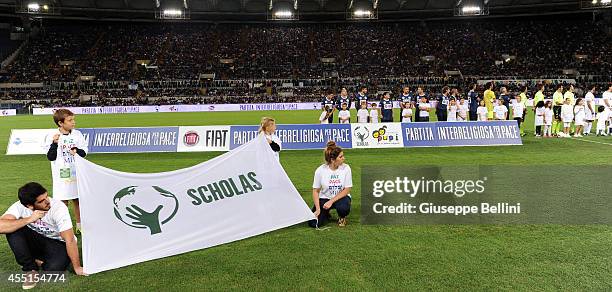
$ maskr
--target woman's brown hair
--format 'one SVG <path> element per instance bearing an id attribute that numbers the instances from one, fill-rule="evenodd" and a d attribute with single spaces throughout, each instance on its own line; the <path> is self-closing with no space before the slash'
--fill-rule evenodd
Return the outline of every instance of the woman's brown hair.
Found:
<path id="1" fill-rule="evenodd" d="M 334 141 L 330 141 L 326 143 L 326 147 L 324 152 L 325 156 L 325 160 L 327 164 L 331 164 L 332 160 L 337 159 L 339 155 L 344 151 L 341 147 L 337 146 L 335 142 Z"/>

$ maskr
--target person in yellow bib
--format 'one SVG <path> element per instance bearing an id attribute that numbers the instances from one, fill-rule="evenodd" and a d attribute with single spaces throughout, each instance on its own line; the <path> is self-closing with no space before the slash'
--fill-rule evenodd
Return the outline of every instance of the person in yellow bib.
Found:
<path id="1" fill-rule="evenodd" d="M 575 101 L 574 86 L 571 84 L 567 86 L 566 91 L 564 94 L 564 99 L 570 99 L 570 105 L 574 106 L 575 105 Z"/>
<path id="2" fill-rule="evenodd" d="M 483 99 L 484 97 L 485 105 L 486 107 L 488 112 L 487 116 L 488 120 L 492 120 L 493 118 L 493 111 L 494 107 L 493 103 L 496 98 L 495 94 L 493 91 L 494 86 L 493 82 L 488 82 L 485 88 L 487 88 L 484 92 Z"/>
<path id="3" fill-rule="evenodd" d="M 527 97 L 528 86 L 522 86 L 521 88 L 521 92 L 518 96 L 517 103 L 518 101 L 521 105 L 518 109 L 522 109 L 521 118 L 520 131 L 521 137 L 525 135 L 524 129 L 525 125 L 524 124 L 527 110 L 527 105 L 528 95 Z"/>
<path id="4" fill-rule="evenodd" d="M 538 84 L 537 87 L 538 90 L 535 95 L 533 101 L 533 109 L 535 113 L 536 105 L 539 104 L 537 103 L 541 101 L 543 102 L 545 98 L 545 96 L 543 92 L 544 90 L 544 84 Z"/>
<path id="5" fill-rule="evenodd" d="M 562 124 L 561 119 L 561 108 L 564 103 L 563 92 L 563 84 L 559 84 L 558 83 L 556 92 L 553 95 L 553 106 L 554 120 L 552 126 L 552 132 L 553 136 L 557 136 L 561 129 Z"/>

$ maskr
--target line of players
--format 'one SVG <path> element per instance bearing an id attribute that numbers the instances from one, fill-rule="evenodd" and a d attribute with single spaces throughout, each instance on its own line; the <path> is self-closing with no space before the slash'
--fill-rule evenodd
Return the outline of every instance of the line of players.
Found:
<path id="1" fill-rule="evenodd" d="M 499 97 L 495 97 L 494 84 L 490 82 L 485 85 L 486 89 L 481 97 L 476 90 L 476 84 L 471 85 L 466 98 L 460 95 L 458 89 L 446 86 L 442 87 L 442 95 L 436 98 L 436 105 L 432 108 L 429 97 L 421 86 L 413 94 L 408 86 L 403 87 L 400 95 L 396 100 L 400 103 L 401 111 L 401 122 L 430 122 L 430 112 L 435 111 L 437 121 L 468 121 L 509 120 L 510 116 L 520 124 L 521 135 L 524 135 L 523 123 L 527 112 L 528 86 L 523 86 L 519 95 L 512 98 L 505 87 L 501 87 Z M 536 137 L 570 137 L 570 132 L 576 136 L 588 135 L 591 131 L 592 123 L 597 119 L 597 135 L 608 135 L 612 130 L 612 83 L 603 94 L 602 105 L 596 107 L 594 95 L 597 87 L 592 85 L 584 98 L 575 99 L 573 85 L 558 85 L 551 101 L 545 101 L 544 85 L 539 84 L 533 99 L 536 133 Z M 358 123 L 369 123 L 384 122 L 393 122 L 393 101 L 389 92 L 384 92 L 382 100 L 376 103 L 368 101 L 367 87 L 361 86 L 354 99 Z M 338 123 L 351 123 L 350 109 L 353 102 L 349 96 L 346 88 L 342 88 L 340 94 L 336 97 L 333 91 L 328 91 L 321 104 L 323 109 L 319 118 L 320 123 L 326 124 L 333 123 L 334 113 L 338 110 Z M 413 109 L 416 109 L 415 115 L 413 120 Z"/>

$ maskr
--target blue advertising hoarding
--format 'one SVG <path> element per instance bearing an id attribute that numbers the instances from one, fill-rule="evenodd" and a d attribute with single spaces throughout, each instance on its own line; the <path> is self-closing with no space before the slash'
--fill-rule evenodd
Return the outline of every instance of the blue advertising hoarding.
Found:
<path id="1" fill-rule="evenodd" d="M 404 140 L 404 147 L 429 147 L 452 146 L 480 146 L 503 145 L 522 145 L 522 141 L 520 135 L 520 130 L 516 121 L 511 120 L 509 121 L 494 121 L 472 122 L 452 122 L 402 123 L 402 129 Z"/>
<path id="2" fill-rule="evenodd" d="M 304 124 L 300 125 L 277 125 L 276 134 L 282 142 L 282 148 L 295 150 L 300 149 L 323 149 L 328 141 L 333 140 L 342 148 L 351 148 L 352 144 L 351 135 L 351 128 L 350 124 Z M 256 137 L 259 127 L 257 126 L 230 126 L 230 150 L 234 149 Z"/>
<path id="3" fill-rule="evenodd" d="M 142 128 L 86 128 L 80 129 L 88 143 L 90 153 L 120 153 L 155 152 L 177 152 L 179 127 L 144 127 Z"/>

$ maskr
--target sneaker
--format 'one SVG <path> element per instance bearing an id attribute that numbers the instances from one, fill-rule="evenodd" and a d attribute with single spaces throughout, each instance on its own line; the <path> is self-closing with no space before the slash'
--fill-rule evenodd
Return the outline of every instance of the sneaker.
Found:
<path id="1" fill-rule="evenodd" d="M 347 224 L 347 219 L 345 218 L 340 218 L 338 221 L 338 226 L 341 227 L 345 227 Z"/>
<path id="2" fill-rule="evenodd" d="M 23 290 L 27 290 L 35 288 L 37 284 L 37 278 L 38 272 L 34 270 L 26 273 L 26 278 L 22 285 L 22 288 Z"/>

